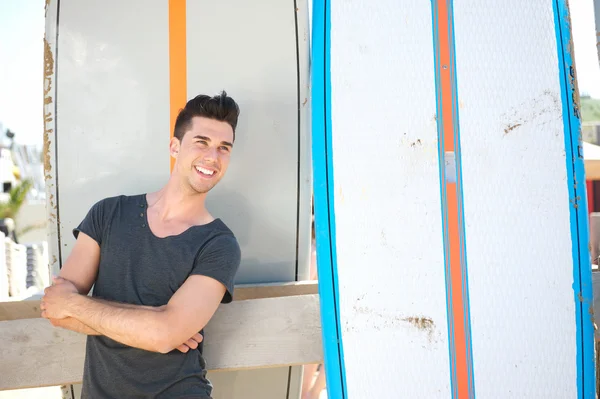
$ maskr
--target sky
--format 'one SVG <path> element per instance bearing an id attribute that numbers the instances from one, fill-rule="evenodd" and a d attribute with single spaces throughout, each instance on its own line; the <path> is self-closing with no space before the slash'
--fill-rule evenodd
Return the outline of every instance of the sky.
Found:
<path id="1" fill-rule="evenodd" d="M 575 60 L 577 72 L 579 89 L 581 94 L 588 94 L 595 98 L 600 98 L 600 67 L 596 45 L 596 34 L 594 14 L 593 0 L 569 0 L 571 14 L 573 39 L 575 50 Z"/>
<path id="2" fill-rule="evenodd" d="M 16 142 L 41 145 L 43 133 L 43 41 L 45 25 L 44 16 L 44 0 L 0 0 L 0 123 L 4 124 L 4 129 L 10 129 L 16 133 Z"/>
<path id="3" fill-rule="evenodd" d="M 43 122 L 42 110 L 43 98 L 43 47 L 44 23 L 44 0 L 0 0 L 0 121 L 4 129 L 9 128 L 16 133 L 16 141 L 25 144 L 35 144 L 41 146 L 42 142 Z M 570 0 L 577 73 L 580 92 L 600 99 L 600 68 L 597 55 L 593 7 L 593 0 Z"/>

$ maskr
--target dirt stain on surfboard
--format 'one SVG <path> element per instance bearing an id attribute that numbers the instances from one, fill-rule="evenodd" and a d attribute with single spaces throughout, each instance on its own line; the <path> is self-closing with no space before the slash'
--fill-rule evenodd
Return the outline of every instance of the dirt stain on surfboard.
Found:
<path id="1" fill-rule="evenodd" d="M 431 318 L 426 317 L 414 316 L 406 317 L 402 319 L 404 321 L 410 324 L 419 330 L 427 333 L 429 341 L 432 342 L 434 337 L 435 328 L 435 324 Z"/>

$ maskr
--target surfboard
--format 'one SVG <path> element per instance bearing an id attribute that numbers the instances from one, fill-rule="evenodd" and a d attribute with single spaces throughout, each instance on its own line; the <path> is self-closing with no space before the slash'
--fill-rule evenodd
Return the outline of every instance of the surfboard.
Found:
<path id="1" fill-rule="evenodd" d="M 321 0 L 315 2 L 313 25 L 313 129 L 316 224 L 323 331 L 329 395 L 338 398 L 393 397 L 417 398 L 532 397 L 595 398 L 594 342 L 591 315 L 591 267 L 588 250 L 586 201 L 576 78 L 566 1 L 501 2 L 491 5 L 468 0 L 340 3 Z"/>

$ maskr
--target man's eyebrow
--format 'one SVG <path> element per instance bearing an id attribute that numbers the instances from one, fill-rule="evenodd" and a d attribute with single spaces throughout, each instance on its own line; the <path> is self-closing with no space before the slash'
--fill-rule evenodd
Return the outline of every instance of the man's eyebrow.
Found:
<path id="1" fill-rule="evenodd" d="M 203 141 L 211 142 L 211 140 L 210 138 L 205 136 L 198 135 L 194 137 L 194 139 L 205 140 Z M 233 144 L 227 141 L 222 141 L 221 144 L 229 147 L 233 147 Z"/>

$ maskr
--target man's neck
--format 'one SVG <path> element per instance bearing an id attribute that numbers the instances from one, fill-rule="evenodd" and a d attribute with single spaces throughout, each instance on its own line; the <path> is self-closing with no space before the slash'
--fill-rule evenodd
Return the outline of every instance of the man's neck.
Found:
<path id="1" fill-rule="evenodd" d="M 199 223 L 203 223 L 212 218 L 205 206 L 206 193 L 200 194 L 175 183 L 176 183 L 172 178 L 165 187 L 158 191 L 147 195 L 148 206 L 156 211 L 160 219 L 166 221 L 175 219 L 184 220 L 189 220 L 191 224 Z"/>

